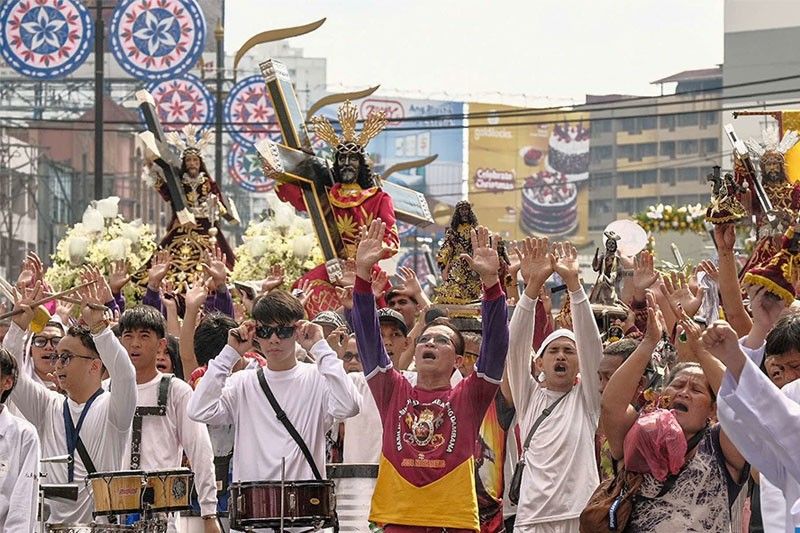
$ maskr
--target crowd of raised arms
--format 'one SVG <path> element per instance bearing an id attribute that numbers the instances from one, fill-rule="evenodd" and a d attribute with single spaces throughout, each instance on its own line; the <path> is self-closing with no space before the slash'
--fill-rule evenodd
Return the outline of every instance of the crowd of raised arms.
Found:
<path id="1" fill-rule="evenodd" d="M 52 300 L 42 261 L 33 252 L 24 260 L 0 334 L 0 532 L 38 532 L 40 518 L 53 532 L 66 525 L 95 524 L 96 531 L 332 530 L 402 532 L 685 532 L 793 532 L 800 523 L 800 374 L 800 316 L 794 298 L 784 298 L 777 285 L 739 278 L 733 224 L 715 226 L 716 261 L 705 260 L 681 271 L 657 270 L 649 250 L 621 260 L 616 303 L 625 316 L 598 319 L 572 243 L 530 238 L 506 245 L 507 267 L 501 268 L 497 238 L 481 225 L 470 230 L 471 254 L 458 258 L 480 279 L 479 331 L 460 330 L 455 319 L 437 312 L 413 270 L 401 267 L 390 285 L 378 265 L 387 255 L 386 224 L 378 218 L 360 229 L 353 267 L 335 284 L 341 307 L 307 317 L 307 292 L 282 290 L 292 284 L 276 266 L 254 294 L 229 286 L 226 257 L 218 250 L 204 258 L 202 279 L 178 295 L 165 280 L 172 257 L 161 251 L 151 260 L 141 303 L 126 303 L 121 293 L 130 280 L 123 263 L 106 273 L 86 266 L 70 301 Z M 40 497 L 40 487 L 78 487 L 74 494 Z M 552 308 L 551 295 L 564 301 L 560 310 Z"/>

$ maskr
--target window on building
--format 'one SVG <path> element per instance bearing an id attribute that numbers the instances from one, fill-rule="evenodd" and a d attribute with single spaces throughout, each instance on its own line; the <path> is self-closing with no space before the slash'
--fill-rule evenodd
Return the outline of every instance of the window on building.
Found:
<path id="1" fill-rule="evenodd" d="M 634 199 L 627 198 L 617 200 L 618 212 L 622 212 L 626 213 L 631 214 L 635 212 L 635 206 Z"/>
<path id="2" fill-rule="evenodd" d="M 677 177 L 678 181 L 686 182 L 687 181 L 696 181 L 698 178 L 698 167 L 685 167 L 677 169 Z"/>
<path id="3" fill-rule="evenodd" d="M 701 155 L 712 155 L 718 153 L 719 147 L 719 140 L 716 138 L 701 139 Z"/>
<path id="4" fill-rule="evenodd" d="M 625 145 L 619 145 L 617 148 L 617 152 L 618 158 L 634 159 L 636 152 L 635 145 L 631 144 L 627 144 Z"/>
<path id="5" fill-rule="evenodd" d="M 681 113 L 677 115 L 677 125 L 680 127 L 697 126 L 699 122 L 699 118 L 698 113 L 692 112 L 690 113 Z"/>
<path id="6" fill-rule="evenodd" d="M 658 117 L 654 116 L 639 117 L 639 123 L 640 129 L 644 130 L 655 129 L 658 127 Z"/>
<path id="7" fill-rule="evenodd" d="M 687 155 L 694 154 L 698 153 L 698 141 L 695 139 L 693 140 L 678 141 L 677 147 L 677 151 L 678 155 Z"/>
<path id="8" fill-rule="evenodd" d="M 660 171 L 660 183 L 665 184 L 671 185 L 675 185 L 676 181 L 676 173 L 674 168 L 662 168 Z"/>
<path id="9" fill-rule="evenodd" d="M 636 179 L 636 172 L 620 172 L 619 175 L 620 183 L 629 187 L 639 187 Z"/>
<path id="10" fill-rule="evenodd" d="M 612 175 L 609 173 L 593 173 L 590 177 L 590 187 L 596 187 L 598 188 L 611 186 L 612 182 Z"/>
<path id="11" fill-rule="evenodd" d="M 657 172 L 656 168 L 651 170 L 647 170 L 639 171 L 637 176 L 637 180 L 640 184 L 644 185 L 649 184 L 653 184 L 657 183 Z"/>
<path id="12" fill-rule="evenodd" d="M 658 143 L 641 143 L 636 145 L 636 154 L 638 160 L 645 157 L 653 157 L 657 155 Z"/>
<path id="13" fill-rule="evenodd" d="M 621 129 L 625 130 L 628 134 L 635 134 L 640 132 L 637 127 L 636 120 L 635 118 L 626 118 L 621 120 Z"/>
<path id="14" fill-rule="evenodd" d="M 592 122 L 591 127 L 593 133 L 605 133 L 613 131 L 613 123 L 611 119 L 600 119 Z"/>
<path id="15" fill-rule="evenodd" d="M 591 154 L 591 158 L 593 162 L 598 163 L 603 161 L 610 160 L 612 156 L 612 146 L 592 146 L 590 149 Z"/>
<path id="16" fill-rule="evenodd" d="M 660 143 L 659 147 L 660 155 L 665 157 L 674 158 L 676 154 L 676 147 L 674 141 L 665 141 Z"/>
<path id="17" fill-rule="evenodd" d="M 675 129 L 675 125 L 676 123 L 674 115 L 660 116 L 660 129 L 667 129 L 671 130 L 671 131 Z"/>
<path id="18" fill-rule="evenodd" d="M 718 124 L 720 119 L 718 111 L 708 111 L 702 113 L 702 123 L 705 125 L 713 125 Z"/>

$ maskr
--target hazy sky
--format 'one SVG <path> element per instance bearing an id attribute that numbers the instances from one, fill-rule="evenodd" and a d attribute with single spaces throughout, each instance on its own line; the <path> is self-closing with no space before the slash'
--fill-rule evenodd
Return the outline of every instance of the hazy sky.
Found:
<path id="1" fill-rule="evenodd" d="M 489 1 L 465 0 L 226 0 L 226 50 L 233 54 L 245 40 L 259 31 L 304 24 L 327 16 L 327 22 L 316 32 L 291 40 L 290 45 L 303 48 L 306 56 L 328 58 L 328 86 L 334 89 L 364 87 L 380 82 L 383 94 L 446 96 L 483 101 L 508 101 L 515 95 L 583 100 L 585 94 L 657 94 L 658 88 L 649 83 L 682 70 L 713 67 L 723 61 L 723 0 L 567 0 Z M 250 53 L 258 57 L 258 47 Z"/>

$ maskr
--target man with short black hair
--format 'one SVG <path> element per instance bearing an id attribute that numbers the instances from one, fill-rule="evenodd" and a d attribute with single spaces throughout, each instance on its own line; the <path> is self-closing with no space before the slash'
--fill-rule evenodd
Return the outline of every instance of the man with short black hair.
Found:
<path id="1" fill-rule="evenodd" d="M 184 451 L 195 475 L 195 485 L 199 499 L 204 528 L 207 533 L 219 531 L 216 521 L 216 484 L 211 443 L 206 427 L 189 419 L 185 411 L 193 390 L 188 384 L 170 374 L 163 374 L 157 369 L 156 362 L 159 351 L 166 346 L 164 317 L 156 308 L 146 305 L 140 305 L 126 310 L 120 318 L 121 341 L 136 368 L 136 377 L 138 402 L 133 422 L 131 443 L 125 454 L 124 465 L 130 469 L 148 471 L 181 467 Z M 177 515 L 170 518 L 170 530 L 176 528 Z"/>
<path id="2" fill-rule="evenodd" d="M 388 291 L 385 299 L 388 307 L 401 314 L 407 328 L 413 327 L 415 322 L 418 305 L 417 300 L 412 296 L 407 294 L 403 291 L 393 288 Z"/>
<path id="3" fill-rule="evenodd" d="M 17 362 L 5 349 L 0 348 L 0 531 L 8 533 L 28 533 L 34 531 L 36 524 L 38 497 L 38 486 L 40 443 L 35 427 L 25 420 L 12 415 L 6 407 L 5 402 L 16 384 L 19 374 Z"/>
<path id="4" fill-rule="evenodd" d="M 233 424 L 235 428 L 235 443 L 233 459 L 233 478 L 234 482 L 280 480 L 282 461 L 285 457 L 285 477 L 286 481 L 314 479 L 313 471 L 297 444 L 277 417 L 260 384 L 261 376 L 309 449 L 316 467 L 325 476 L 325 435 L 335 419 L 344 419 L 357 414 L 360 399 L 341 362 L 323 337 L 321 326 L 304 320 L 304 309 L 298 300 L 285 291 L 275 290 L 255 300 L 252 312 L 253 319 L 230 331 L 227 344 L 209 364 L 203 379 L 199 381 L 188 407 L 189 416 L 196 421 L 216 425 Z M 243 355 L 254 347 L 266 356 L 267 366 L 256 371 L 230 373 Z M 294 355 L 297 342 L 314 357 L 315 364 L 298 362 Z"/>
<path id="5" fill-rule="evenodd" d="M 400 368 L 400 358 L 408 347 L 408 328 L 401 313 L 391 308 L 382 308 L 378 310 L 378 315 L 381 331 L 381 336 L 387 353 L 392 362 L 392 364 Z"/>

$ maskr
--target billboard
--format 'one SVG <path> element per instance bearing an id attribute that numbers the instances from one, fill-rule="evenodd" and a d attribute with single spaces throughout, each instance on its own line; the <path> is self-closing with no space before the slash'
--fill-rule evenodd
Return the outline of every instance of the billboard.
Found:
<path id="1" fill-rule="evenodd" d="M 459 102 L 371 96 L 356 102 L 362 120 L 372 111 L 380 110 L 384 112 L 388 120 L 386 129 L 368 145 L 367 150 L 373 162 L 373 170 L 380 175 L 387 169 L 396 164 L 419 160 L 437 154 L 437 159 L 426 166 L 393 173 L 390 180 L 423 193 L 433 200 L 453 205 L 460 199 L 463 180 L 463 162 L 464 158 L 462 125 L 464 104 Z M 337 104 L 324 108 L 320 113 L 332 121 L 336 120 Z M 407 120 L 418 116 L 422 120 Z"/>
<path id="2" fill-rule="evenodd" d="M 479 220 L 509 240 L 517 240 L 529 235 L 569 239 L 579 245 L 588 241 L 588 190 L 590 127 L 587 113 L 567 112 L 548 113 L 509 106 L 477 103 L 469 103 L 469 164 L 468 183 L 469 199 Z"/>

